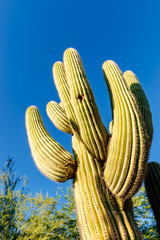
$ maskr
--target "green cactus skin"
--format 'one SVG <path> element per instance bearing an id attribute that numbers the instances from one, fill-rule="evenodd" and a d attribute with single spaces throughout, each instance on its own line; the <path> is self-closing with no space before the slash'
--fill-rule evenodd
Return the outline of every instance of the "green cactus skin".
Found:
<path id="1" fill-rule="evenodd" d="M 80 234 L 82 239 L 142 239 L 135 222 L 134 223 L 134 218 L 129 209 L 127 209 L 128 205 L 126 201 L 125 208 L 121 200 L 117 201 L 107 190 L 101 178 L 101 163 L 92 157 L 92 156 L 87 150 L 83 143 L 75 137 L 72 138 L 73 147 L 73 151 L 76 158 L 77 166 L 76 176 L 74 179 L 74 186 L 75 200 L 77 211 L 77 215 L 79 223 Z M 133 204 L 130 202 L 131 206 Z"/>
<path id="2" fill-rule="evenodd" d="M 134 97 L 135 101 L 139 107 L 139 109 L 142 114 L 142 116 L 146 126 L 146 130 L 148 135 L 148 139 L 149 147 L 150 147 L 152 141 L 153 135 L 153 134 L 152 115 L 150 109 L 149 103 L 145 94 L 140 83 L 139 82 L 135 74 L 131 71 L 128 71 L 124 72 L 124 77 L 129 88 L 132 93 L 133 97 Z"/>
<path id="3" fill-rule="evenodd" d="M 71 154 L 65 150 L 62 146 L 53 139 L 46 130 L 43 124 L 40 114 L 36 106 L 32 106 L 27 109 L 26 114 L 26 126 L 31 150 L 33 158 L 34 159 L 37 166 L 43 174 L 50 178 L 51 179 L 58 182 L 64 182 L 69 179 L 72 178 L 75 171 L 75 167 L 76 165 Z"/>
<path id="4" fill-rule="evenodd" d="M 155 216 L 157 224 L 157 229 L 160 234 L 160 164 L 156 162 L 149 162 L 147 165 L 147 171 L 145 179 L 145 186 L 148 198 Z"/>
<path id="5" fill-rule="evenodd" d="M 102 122 L 99 113 L 93 94 L 86 77 L 80 57 L 76 51 L 70 49 L 65 51 L 64 58 L 64 64 L 60 62 L 55 63 L 53 67 L 53 71 L 54 81 L 58 91 L 61 100 L 64 104 L 65 110 L 73 130 L 77 132 L 79 137 L 86 145 L 89 151 L 98 159 L 105 160 L 106 158 L 107 141 L 108 135 L 107 131 Z"/>
<path id="6" fill-rule="evenodd" d="M 32 154 L 36 164 L 41 171 L 50 178 L 56 181 L 62 182 L 73 177 L 75 202 L 81 239 L 88 240 L 111 240 L 113 239 L 126 240 L 130 239 L 135 240 L 143 239 L 134 219 L 132 202 L 131 198 L 140 187 L 144 177 L 153 131 L 151 115 L 147 99 L 137 79 L 134 74 L 131 84 L 130 78 L 127 73 L 123 75 L 116 64 L 112 61 L 108 61 L 104 63 L 103 68 L 104 75 L 110 95 L 112 108 L 113 119 L 110 124 L 110 136 L 108 133 L 101 119 L 95 100 L 93 93 L 90 87 L 78 52 L 72 48 L 65 50 L 63 62 L 56 62 L 53 67 L 53 72 L 54 82 L 58 91 L 61 102 L 59 104 L 53 101 L 49 102 L 47 106 L 47 112 L 49 117 L 56 127 L 61 130 L 72 135 L 72 141 L 74 160 L 70 154 L 49 135 L 44 126 L 39 112 L 37 108 L 31 106 L 26 112 L 26 125 L 29 142 Z M 136 80 L 135 90 L 132 92 L 132 86 Z M 146 110 L 142 105 L 146 101 Z"/>
<path id="7" fill-rule="evenodd" d="M 50 119 L 57 128 L 62 131 L 67 133 L 72 134 L 72 130 L 71 129 L 70 124 L 66 115 L 64 108 L 61 105 L 63 104 L 59 104 L 54 101 L 51 101 L 47 104 L 46 111 Z"/>
<path id="8" fill-rule="evenodd" d="M 103 69 L 105 80 L 109 90 L 112 107 L 113 122 L 112 123 L 112 137 L 109 144 L 107 160 L 105 165 L 104 176 L 107 186 L 110 190 L 115 196 L 124 200 L 133 196 L 137 191 L 140 187 L 143 181 L 149 151 L 146 151 L 149 149 L 148 144 L 148 137 L 146 133 L 146 126 L 144 122 L 143 116 L 140 110 L 137 106 L 138 105 L 129 89 L 124 76 L 116 64 L 112 61 L 106 61 L 103 65 Z M 149 124 L 152 125 L 152 120 Z"/>

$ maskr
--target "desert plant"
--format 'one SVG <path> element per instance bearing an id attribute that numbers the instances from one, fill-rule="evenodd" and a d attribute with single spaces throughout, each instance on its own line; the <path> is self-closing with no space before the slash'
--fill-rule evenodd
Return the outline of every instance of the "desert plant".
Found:
<path id="1" fill-rule="evenodd" d="M 157 228 L 160 234 L 160 164 L 156 162 L 149 162 L 147 165 L 147 173 L 145 179 L 145 186 L 148 198 L 155 216 L 157 224 Z"/>
<path id="2" fill-rule="evenodd" d="M 56 194 L 52 197 L 48 196 L 48 194 L 44 195 L 43 196 L 41 192 L 34 195 L 30 193 L 29 189 L 27 187 L 28 180 L 25 176 L 23 177 L 17 177 L 17 173 L 15 171 L 15 161 L 10 158 L 5 164 L 2 170 L 0 168 L 0 239 L 3 240 L 48 240 L 69 240 L 73 239 L 77 240 L 79 239 L 79 235 L 77 231 L 77 222 L 75 218 L 75 211 L 73 197 L 73 189 L 69 187 L 66 190 L 62 188 L 57 188 Z M 61 203 L 63 198 L 63 204 Z"/>
<path id="3" fill-rule="evenodd" d="M 144 92 L 138 80 L 132 71 L 128 71 L 123 74 L 114 61 L 106 61 L 103 65 L 103 71 L 105 80 L 109 91 L 111 102 L 113 120 L 110 124 L 110 135 L 102 122 L 94 96 L 87 80 L 80 56 L 76 50 L 70 48 L 65 51 L 64 56 L 64 63 L 60 62 L 56 62 L 53 67 L 53 71 L 54 81 L 61 100 L 60 104 L 53 101 L 49 102 L 47 106 L 47 112 L 51 120 L 57 128 L 65 132 L 72 134 L 72 142 L 74 157 L 52 138 L 46 130 L 44 126 L 38 109 L 34 106 L 29 107 L 26 112 L 26 125 L 29 142 L 33 158 L 36 164 L 43 174 L 56 181 L 63 182 L 73 177 L 74 187 L 74 194 L 80 233 L 82 240 L 98 239 L 102 240 L 107 239 L 143 239 L 134 218 L 132 202 L 131 198 L 139 189 L 143 181 L 153 134 L 152 118 L 148 101 Z"/>
<path id="4" fill-rule="evenodd" d="M 146 191 L 144 186 L 142 186 L 138 192 L 132 198 L 134 210 L 134 216 L 140 230 L 145 240 L 149 240 L 153 239 L 155 240 L 159 240 L 160 238 L 159 234 L 157 230 L 156 221 L 150 204 L 147 197 Z"/>

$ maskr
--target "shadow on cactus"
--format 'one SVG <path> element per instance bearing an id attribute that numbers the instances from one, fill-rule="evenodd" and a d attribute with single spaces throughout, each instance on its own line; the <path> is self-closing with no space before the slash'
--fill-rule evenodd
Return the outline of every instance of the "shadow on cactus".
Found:
<path id="1" fill-rule="evenodd" d="M 145 179 L 145 186 L 149 202 L 150 202 L 153 212 L 154 213 L 157 224 L 157 229 L 160 235 L 160 164 L 156 162 L 149 162 L 147 165 L 147 173 Z"/>
<path id="2" fill-rule="evenodd" d="M 73 178 L 75 202 L 81 238 L 86 240 L 97 239 L 101 240 L 108 239 L 143 239 L 141 234 L 134 219 L 132 203 L 131 198 L 139 189 L 143 181 L 153 134 L 152 119 L 149 104 L 145 94 L 138 80 L 132 71 L 128 71 L 123 74 L 115 62 L 108 60 L 103 65 L 103 72 L 110 96 L 113 120 L 110 124 L 110 135 L 102 122 L 94 96 L 89 84 L 79 55 L 76 50 L 69 48 L 64 53 L 63 62 L 56 62 L 53 67 L 53 72 L 54 82 L 58 91 L 61 102 L 59 104 L 53 101 L 49 102 L 47 106 L 47 114 L 56 127 L 61 130 L 72 135 L 73 156 L 51 137 L 44 127 L 40 114 L 36 106 L 29 107 L 26 112 L 26 125 L 29 142 L 33 158 L 41 172 L 51 179 L 60 182 Z"/>

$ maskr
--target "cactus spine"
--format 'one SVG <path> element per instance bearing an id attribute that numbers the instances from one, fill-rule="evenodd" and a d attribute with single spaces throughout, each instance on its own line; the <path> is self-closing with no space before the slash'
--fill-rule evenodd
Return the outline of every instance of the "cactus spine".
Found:
<path id="1" fill-rule="evenodd" d="M 61 101 L 59 105 L 53 101 L 49 102 L 47 106 L 47 112 L 51 120 L 57 128 L 65 132 L 72 134 L 72 142 L 74 158 L 62 146 L 52 139 L 45 129 L 37 108 L 30 106 L 26 113 L 26 124 L 28 137 L 31 150 L 35 162 L 40 170 L 51 179 L 61 182 L 73 177 L 75 201 L 81 238 L 85 240 L 90 239 L 98 240 L 113 239 L 143 239 L 134 220 L 131 197 L 137 192 L 143 180 L 153 133 L 151 114 L 147 99 L 135 75 L 128 72 L 123 75 L 117 65 L 112 61 L 108 61 L 103 64 L 103 69 L 104 75 L 110 95 L 111 100 L 113 120 L 110 124 L 110 136 L 108 133 L 101 119 L 95 100 L 93 93 L 90 87 L 78 52 L 72 48 L 65 50 L 63 62 L 56 62 L 53 67 L 54 81 Z M 131 90 L 134 83 L 134 91 Z M 147 105 L 143 106 L 144 101 Z"/>
<path id="2" fill-rule="evenodd" d="M 149 162 L 147 165 L 147 173 L 145 179 L 145 186 L 148 198 L 155 216 L 157 224 L 157 229 L 160 234 L 160 164 L 156 162 Z"/>

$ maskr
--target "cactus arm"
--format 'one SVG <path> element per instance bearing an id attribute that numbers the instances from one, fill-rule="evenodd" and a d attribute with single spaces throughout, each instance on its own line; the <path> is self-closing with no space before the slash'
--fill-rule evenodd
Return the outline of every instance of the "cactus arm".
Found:
<path id="1" fill-rule="evenodd" d="M 120 171 L 117 171 L 117 169 L 122 169 L 123 160 L 125 152 L 126 144 L 126 139 L 124 139 L 124 138 L 127 133 L 126 134 L 127 129 L 130 130 L 126 125 L 126 121 L 122 120 L 122 117 L 126 118 L 126 113 L 125 108 L 124 108 L 122 99 L 120 97 L 122 96 L 119 94 L 119 90 L 120 89 L 116 88 L 116 83 L 114 80 L 110 88 L 110 85 L 109 87 L 109 91 L 110 95 L 112 98 L 111 103 L 113 111 L 112 112 L 113 118 L 112 125 L 112 139 L 109 145 L 107 161 L 108 165 L 107 167 L 107 171 L 108 173 L 112 172 L 114 174 L 108 176 L 107 184 L 111 184 L 114 181 L 115 175 L 118 179 L 120 176 Z M 112 71 L 109 72 L 111 76 L 110 78 L 112 79 Z M 114 128 L 116 128 L 116 131 L 114 131 L 113 132 Z M 110 190 L 112 191 L 112 187 Z M 116 175 L 119 174 L 118 176 Z"/>
<path id="2" fill-rule="evenodd" d="M 63 182 L 73 177 L 75 170 L 75 162 L 73 159 L 72 155 L 68 152 L 58 143 L 49 135 L 44 126 L 39 112 L 37 108 L 34 106 L 32 106 L 27 109 L 26 114 L 26 126 L 28 138 L 32 154 L 36 164 L 42 173 L 53 180 L 60 182 Z"/>
<path id="3" fill-rule="evenodd" d="M 157 229 L 160 234 L 160 164 L 156 162 L 151 162 L 147 164 L 147 171 L 145 179 L 145 186 L 148 198 L 155 216 L 157 224 Z"/>
<path id="4" fill-rule="evenodd" d="M 147 137 L 146 137 L 144 124 L 140 113 L 129 91 L 122 74 L 120 70 L 116 64 L 112 61 L 106 61 L 103 66 L 104 76 L 109 90 L 110 96 L 112 102 L 113 110 L 113 132 L 112 137 L 109 144 L 107 161 L 106 166 L 104 171 L 104 175 L 106 183 L 112 193 L 116 196 L 120 198 L 126 199 L 134 195 L 139 188 L 142 183 L 147 162 L 148 157 L 147 144 Z M 107 173 L 111 172 L 111 174 Z"/>
<path id="5" fill-rule="evenodd" d="M 70 48 L 65 51 L 64 56 L 64 61 L 65 71 L 70 91 L 71 101 L 73 108 L 74 108 L 80 129 L 80 137 L 87 147 L 90 152 L 98 159 L 105 160 L 106 156 L 107 141 L 108 135 L 107 131 L 103 124 L 101 119 L 99 113 L 97 106 L 95 102 L 94 96 L 92 91 L 87 80 L 83 66 L 79 55 L 76 50 Z"/>
<path id="6" fill-rule="evenodd" d="M 70 124 L 66 115 L 65 111 L 59 104 L 54 101 L 50 101 L 47 105 L 46 110 L 48 115 L 50 119 L 57 128 L 62 131 L 67 133 L 71 134 L 73 133 L 71 129 Z"/>
<path id="7" fill-rule="evenodd" d="M 124 72 L 124 77 L 129 88 L 134 97 L 134 98 L 138 105 L 144 121 L 146 126 L 146 129 L 148 134 L 149 144 L 151 145 L 152 140 L 153 136 L 153 132 L 152 115 L 150 109 L 149 103 L 144 91 L 143 90 L 141 85 L 135 74 L 131 71 L 128 71 Z"/>
<path id="8" fill-rule="evenodd" d="M 68 83 L 66 77 L 65 71 L 64 68 L 64 64 L 61 62 L 56 62 L 53 67 L 53 72 L 54 82 L 58 91 L 59 96 L 64 107 L 64 109 L 66 113 L 68 119 L 70 123 L 70 126 L 73 132 L 79 134 L 79 127 L 76 115 L 75 116 L 75 112 L 71 103 L 70 97 L 70 93 Z"/>
<path id="9" fill-rule="evenodd" d="M 129 107 L 123 93 L 121 94 L 122 89 L 123 85 L 119 83 L 121 77 L 119 73 L 118 68 L 112 61 L 107 61 L 103 66 L 104 74 L 111 98 L 112 107 L 113 111 L 112 116 L 113 114 L 113 122 L 112 137 L 110 141 L 106 166 L 104 174 L 106 179 L 107 184 L 113 194 L 118 194 L 125 179 L 127 175 L 130 163 L 131 148 L 132 142 L 132 129 L 130 113 Z M 112 175 L 110 174 L 106 174 L 112 171 Z M 118 185 L 117 191 L 115 190 Z M 127 138 L 128 135 L 128 140 Z"/>

